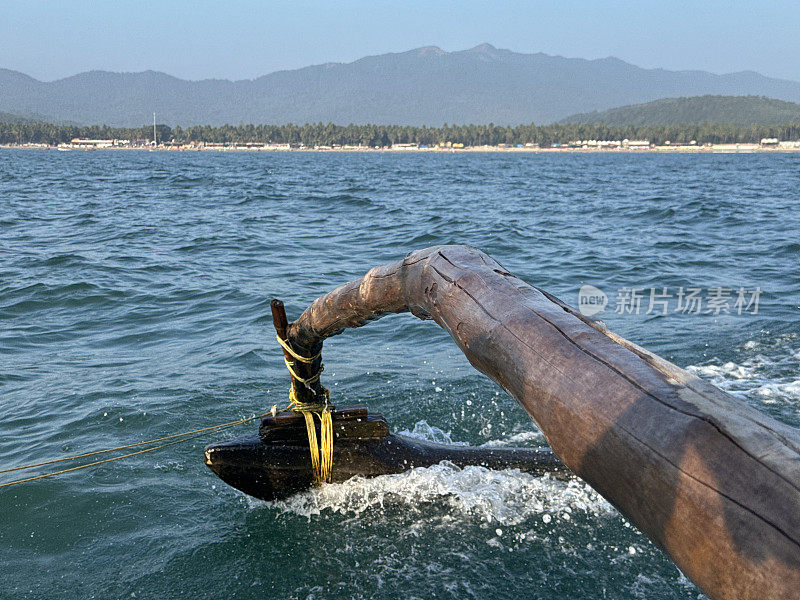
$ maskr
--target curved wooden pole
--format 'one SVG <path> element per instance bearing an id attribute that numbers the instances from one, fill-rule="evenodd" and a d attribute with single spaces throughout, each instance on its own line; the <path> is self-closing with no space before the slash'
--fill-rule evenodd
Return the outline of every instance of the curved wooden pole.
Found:
<path id="1" fill-rule="evenodd" d="M 787 599 L 800 597 L 800 434 L 669 362 L 606 330 L 546 293 L 521 281 L 484 253 L 467 246 L 440 246 L 412 252 L 404 260 L 371 269 L 366 275 L 319 298 L 287 329 L 292 345 L 310 352 L 328 337 L 389 313 L 410 312 L 422 319 L 432 319 L 452 336 L 474 367 L 495 381 L 524 407 L 543 432 L 553 450 L 571 470 L 595 488 L 659 546 L 710 598 L 745 600 Z"/>
<path id="2" fill-rule="evenodd" d="M 310 378 L 319 372 L 322 367 L 322 360 L 321 356 L 310 362 L 306 362 L 294 360 L 290 353 L 284 347 L 283 352 L 287 364 L 291 365 L 290 376 L 290 383 L 293 397 L 301 404 L 327 404 L 327 394 L 318 378 L 310 383 L 303 383 L 295 378 L 294 373 L 305 379 Z M 277 299 L 273 299 L 270 305 L 277 337 L 283 341 L 291 344 L 291 340 L 287 340 L 287 333 L 288 323 L 283 302 Z M 304 349 L 307 354 L 300 354 L 310 357 L 317 355 L 322 347 L 321 339 L 318 343 Z"/>

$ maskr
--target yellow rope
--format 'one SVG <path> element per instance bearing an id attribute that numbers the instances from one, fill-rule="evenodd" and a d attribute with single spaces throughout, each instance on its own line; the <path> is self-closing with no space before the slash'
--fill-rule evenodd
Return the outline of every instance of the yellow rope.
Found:
<path id="1" fill-rule="evenodd" d="M 286 341 L 280 338 L 280 336 L 276 335 L 277 340 L 283 349 L 287 351 L 292 357 L 299 361 L 304 363 L 309 364 L 321 356 L 322 350 L 321 350 L 316 354 L 312 357 L 305 357 L 296 353 Z"/>
<path id="2" fill-rule="evenodd" d="M 332 414 L 329 408 L 324 410 L 319 414 L 320 420 L 320 431 L 321 435 L 320 446 L 320 451 L 321 457 L 319 471 L 319 481 L 329 483 L 331 483 L 333 455 L 333 437 Z"/>
<path id="3" fill-rule="evenodd" d="M 320 377 L 324 369 L 324 365 L 320 365 L 320 367 L 316 374 L 308 378 L 303 378 L 296 374 L 292 367 L 295 364 L 284 357 L 284 361 L 288 370 L 293 378 L 302 383 L 308 385 L 318 380 Z"/>
<path id="4" fill-rule="evenodd" d="M 317 443 L 316 429 L 313 418 L 313 413 L 309 411 L 303 411 L 302 413 L 305 419 L 309 444 L 312 468 L 312 472 L 316 481 L 320 482 L 321 477 L 320 466 L 320 460 L 319 449 Z"/>
<path id="5" fill-rule="evenodd" d="M 264 416 L 269 413 L 263 414 L 217 425 L 137 443 L 51 460 L 3 470 L 0 473 L 4 473 L 32 468 L 61 462 L 74 460 L 90 456 L 142 446 L 169 440 L 177 440 L 142 450 L 65 469 L 0 484 L 0 488 L 51 477 L 118 460 L 150 452 L 199 437 L 204 433 L 223 429 L 246 423 Z"/>
<path id="6" fill-rule="evenodd" d="M 332 474 L 333 446 L 332 412 L 326 407 L 319 412 L 315 412 L 305 409 L 296 409 L 304 415 L 306 425 L 314 480 L 318 483 L 330 483 Z M 314 421 L 315 413 L 320 421 L 320 430 L 319 443 Z"/>
<path id="7" fill-rule="evenodd" d="M 292 410 L 302 413 L 306 424 L 313 477 L 317 483 L 330 483 L 332 475 L 333 451 L 333 438 L 332 415 L 328 402 L 329 396 L 329 389 L 322 387 L 325 397 L 325 402 L 320 404 L 313 404 L 300 402 L 296 395 L 295 382 L 299 382 L 307 386 L 319 380 L 325 366 L 321 364 L 318 370 L 312 377 L 305 378 L 299 377 L 292 367 L 296 364 L 284 357 L 284 361 L 292 379 L 292 383 L 289 395 L 289 406 Z M 275 336 L 281 347 L 297 361 L 307 364 L 311 363 L 321 356 L 321 350 L 312 357 L 305 357 L 296 353 L 281 336 Z M 319 442 L 313 417 L 314 413 L 318 416 L 320 423 L 320 431 Z"/>

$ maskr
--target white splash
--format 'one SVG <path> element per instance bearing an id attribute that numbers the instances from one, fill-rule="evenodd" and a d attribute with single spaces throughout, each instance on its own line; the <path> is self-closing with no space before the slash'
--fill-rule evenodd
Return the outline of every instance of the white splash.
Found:
<path id="1" fill-rule="evenodd" d="M 470 445 L 465 442 L 458 442 L 451 439 L 451 432 L 446 432 L 435 426 L 430 425 L 424 419 L 416 423 L 411 431 L 407 429 L 399 432 L 400 435 L 410 437 L 441 444 L 454 445 Z"/>
<path id="2" fill-rule="evenodd" d="M 541 446 L 547 444 L 544 436 L 534 423 L 530 422 L 530 430 L 518 432 L 504 438 L 491 440 L 482 443 L 478 447 L 536 446 Z M 446 432 L 438 427 L 430 425 L 424 419 L 415 424 L 413 430 L 404 429 L 398 433 L 402 435 L 442 444 L 469 446 L 467 442 L 453 440 L 451 432 Z"/>
<path id="3" fill-rule="evenodd" d="M 516 433 L 506 438 L 488 441 L 481 445 L 481 447 L 496 447 L 544 445 L 546 442 L 543 434 L 531 423 L 531 430 Z"/>
<path id="4" fill-rule="evenodd" d="M 406 512 L 423 510 L 426 505 L 433 507 L 447 506 L 450 512 L 465 515 L 478 515 L 487 522 L 502 525 L 515 525 L 531 517 L 545 513 L 557 516 L 577 512 L 600 514 L 613 512 L 613 508 L 586 484 L 577 480 L 561 481 L 545 476 L 537 477 L 514 470 L 496 471 L 477 466 L 460 468 L 446 461 L 427 468 L 416 468 L 400 474 L 368 478 L 356 477 L 344 483 L 326 485 L 295 496 L 285 501 L 269 504 L 280 511 L 310 518 L 325 511 L 355 516 L 371 509 L 384 509 L 389 506 L 400 507 Z"/>
<path id="5" fill-rule="evenodd" d="M 768 404 L 794 404 L 800 400 L 800 350 L 794 347 L 796 343 L 795 335 L 780 337 L 775 343 L 767 345 L 756 341 L 749 341 L 742 346 L 742 354 L 751 354 L 738 362 L 713 360 L 706 364 L 686 366 L 687 370 L 714 383 L 717 387 L 734 394 Z"/>

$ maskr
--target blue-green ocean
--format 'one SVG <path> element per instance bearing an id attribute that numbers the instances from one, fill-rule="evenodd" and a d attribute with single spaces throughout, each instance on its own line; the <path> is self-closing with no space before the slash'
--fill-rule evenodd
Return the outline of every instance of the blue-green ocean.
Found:
<path id="1" fill-rule="evenodd" d="M 0 150 L 0 469 L 154 438 L 258 414 L 287 399 L 287 373 L 271 325 L 269 300 L 283 298 L 291 320 L 318 296 L 384 262 L 433 244 L 466 243 L 481 248 L 523 279 L 577 305 L 579 288 L 590 283 L 607 294 L 608 305 L 600 317 L 612 330 L 723 387 L 784 422 L 800 427 L 800 155 L 435 154 L 79 152 Z M 518 473 L 441 465 L 397 475 L 330 485 L 276 504 L 255 501 L 221 483 L 202 463 L 205 443 L 256 430 L 254 422 L 231 431 L 50 479 L 0 489 L 0 598 L 395 598 L 698 599 L 700 593 L 661 552 L 585 484 Z M 395 431 L 472 444 L 543 446 L 544 440 L 524 411 L 467 363 L 443 330 L 401 314 L 327 341 L 325 380 L 336 403 L 363 403 L 384 413 Z M 690 288 L 703 303 L 698 311 L 679 306 Z M 0 474 L 0 483 L 48 469 Z M 642 304 L 627 303 L 632 288 Z"/>

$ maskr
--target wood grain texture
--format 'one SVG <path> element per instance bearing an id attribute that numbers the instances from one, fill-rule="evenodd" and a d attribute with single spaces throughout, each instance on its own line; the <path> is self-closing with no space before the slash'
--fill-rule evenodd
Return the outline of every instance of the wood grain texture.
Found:
<path id="1" fill-rule="evenodd" d="M 553 450 L 571 470 L 595 488 L 659 546 L 706 594 L 715 599 L 757 600 L 800 598 L 800 433 L 661 358 L 612 333 L 546 293 L 521 281 L 484 253 L 468 246 L 440 246 L 412 252 L 404 260 L 373 268 L 362 279 L 346 284 L 319 298 L 287 330 L 292 346 L 315 353 L 325 338 L 391 313 L 409 312 L 423 319 L 432 319 L 450 334 L 474 367 L 492 379 L 524 407 L 543 432 Z"/>

